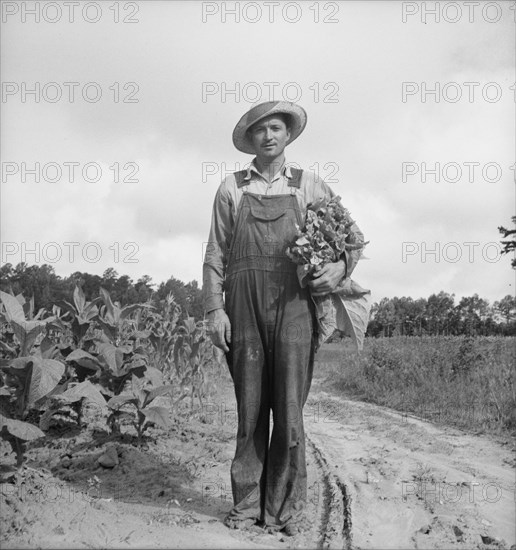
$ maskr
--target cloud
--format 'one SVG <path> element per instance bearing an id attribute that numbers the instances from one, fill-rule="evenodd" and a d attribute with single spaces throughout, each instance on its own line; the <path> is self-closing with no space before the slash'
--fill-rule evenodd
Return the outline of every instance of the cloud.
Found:
<path id="1" fill-rule="evenodd" d="M 74 102 L 10 98 L 2 106 L 2 161 L 24 163 L 97 163 L 103 176 L 94 184 L 78 176 L 74 182 L 20 182 L 17 175 L 2 183 L 2 241 L 17 243 L 98 243 L 103 254 L 98 262 L 89 262 L 80 254 L 72 265 L 64 260 L 54 266 L 61 275 L 80 269 L 101 274 L 110 265 L 135 278 L 148 273 L 156 282 L 174 276 L 184 280 L 201 279 L 202 245 L 208 236 L 213 198 L 225 170 L 239 169 L 252 158 L 235 151 L 230 138 L 235 123 L 252 103 L 242 92 L 255 86 L 269 99 L 267 83 L 278 82 L 275 96 L 300 91 L 299 102 L 308 110 L 308 125 L 301 139 L 287 149 L 287 159 L 328 178 L 369 239 L 367 254 L 371 259 L 358 265 L 355 277 L 378 297 L 400 295 L 426 296 L 441 289 L 461 295 L 475 292 L 493 301 L 510 292 L 513 274 L 507 257 L 492 263 L 482 257 L 483 244 L 498 240 L 497 225 L 508 224 L 513 211 L 513 110 L 512 71 L 514 60 L 512 11 L 506 10 L 500 23 L 469 22 L 465 16 L 459 23 L 421 23 L 421 13 L 402 23 L 400 3 L 338 3 L 337 24 L 323 22 L 332 4 L 320 5 L 319 24 L 310 3 L 302 3 L 302 17 L 298 23 L 287 22 L 279 11 L 273 24 L 264 17 L 257 23 L 234 23 L 230 15 L 224 24 L 220 12 L 202 23 L 202 3 L 139 3 L 138 24 L 115 24 L 107 7 L 99 23 L 22 24 L 13 18 L 4 26 L 2 64 L 4 82 L 80 82 L 79 93 L 87 82 L 96 82 L 102 89 L 102 99 L 93 104 L 78 96 Z M 429 166 L 458 163 L 464 172 L 460 182 L 421 180 L 422 162 Z M 437 243 L 460 242 L 464 255 L 457 263 L 422 255 L 423 243 Z M 499 101 L 489 103 L 481 93 L 487 82 L 497 82 L 503 93 Z M 481 170 L 488 162 L 498 163 L 503 173 L 499 182 L 486 181 Z M 415 162 L 419 172 L 402 181 L 402 163 Z M 467 242 L 479 242 L 475 261 L 470 263 L 463 245 Z M 464 162 L 478 162 L 475 181 L 469 183 Z M 402 259 L 403 242 L 417 243 L 417 252 Z M 469 102 L 464 82 L 476 82 L 474 103 Z M 413 83 L 417 92 L 402 99 L 402 83 Z M 220 169 L 203 180 L 203 162 Z M 137 165 L 136 182 L 123 181 Z M 203 85 L 211 84 L 214 94 L 202 96 Z M 439 83 L 437 96 L 423 93 Z M 463 94 L 459 101 L 452 101 L 457 88 Z M 121 181 L 113 181 L 117 162 Z M 133 90 L 136 103 L 125 102 Z M 123 262 L 133 254 L 138 262 Z"/>

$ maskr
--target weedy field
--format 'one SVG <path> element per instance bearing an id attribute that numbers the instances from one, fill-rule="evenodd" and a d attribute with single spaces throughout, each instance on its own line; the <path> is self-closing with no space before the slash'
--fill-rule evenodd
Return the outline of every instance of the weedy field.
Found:
<path id="1" fill-rule="evenodd" d="M 516 337 L 456 337 L 439 336 L 435 337 L 412 337 L 366 338 L 363 353 L 357 354 L 349 343 L 325 345 L 317 354 L 319 374 L 333 390 L 346 396 L 392 408 L 403 414 L 411 414 L 432 422 L 454 426 L 478 433 L 487 433 L 507 436 L 516 432 L 516 375 L 514 367 L 516 356 Z"/>

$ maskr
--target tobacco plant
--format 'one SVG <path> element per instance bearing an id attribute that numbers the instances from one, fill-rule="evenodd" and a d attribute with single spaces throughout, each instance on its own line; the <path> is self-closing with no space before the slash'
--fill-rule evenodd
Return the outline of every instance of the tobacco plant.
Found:
<path id="1" fill-rule="evenodd" d="M 1 380 L 0 393 L 0 436 L 10 444 L 16 456 L 17 466 L 22 465 L 26 448 L 26 442 L 44 436 L 43 432 L 37 427 L 26 420 L 30 410 L 38 408 L 38 404 L 56 387 L 64 373 L 65 367 L 63 363 L 52 358 L 40 349 L 31 353 L 38 337 L 52 319 L 40 320 L 42 311 L 36 316 L 32 315 L 33 305 L 29 307 L 27 320 L 23 307 L 24 297 L 17 298 L 0 290 L 0 297 L 3 307 L 0 321 L 8 324 L 14 335 L 11 345 L 7 344 L 2 347 L 3 357 L 0 361 Z M 9 329 L 5 328 L 3 330 L 6 334 Z"/>
<path id="2" fill-rule="evenodd" d="M 138 378 L 133 375 L 131 381 L 130 386 L 127 391 L 110 399 L 107 404 L 113 411 L 113 413 L 118 412 L 131 419 L 138 436 L 138 445 L 141 445 L 141 441 L 143 433 L 151 422 L 165 429 L 169 428 L 172 424 L 169 417 L 169 410 L 162 406 L 151 406 L 151 403 L 158 397 L 166 394 L 170 394 L 173 388 L 173 385 L 157 385 L 156 387 L 148 377 Z M 122 406 L 127 408 L 128 404 L 131 408 L 130 411 L 122 410 Z"/>

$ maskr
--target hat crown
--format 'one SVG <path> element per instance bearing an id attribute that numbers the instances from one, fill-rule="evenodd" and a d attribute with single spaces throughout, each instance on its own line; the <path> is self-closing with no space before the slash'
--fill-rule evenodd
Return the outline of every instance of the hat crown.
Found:
<path id="1" fill-rule="evenodd" d="M 251 109 L 247 112 L 245 116 L 254 117 L 254 121 L 264 117 L 270 111 L 280 103 L 279 101 L 269 101 L 267 102 L 257 103 L 251 107 Z"/>

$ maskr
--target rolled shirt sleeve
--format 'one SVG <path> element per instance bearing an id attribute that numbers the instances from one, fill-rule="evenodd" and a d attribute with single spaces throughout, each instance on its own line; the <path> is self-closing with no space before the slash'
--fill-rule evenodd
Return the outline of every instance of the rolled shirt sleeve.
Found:
<path id="1" fill-rule="evenodd" d="M 231 199 L 223 182 L 217 192 L 214 200 L 211 224 L 208 241 L 206 245 L 203 267 L 203 294 L 205 313 L 224 307 L 223 294 L 227 256 L 229 249 L 233 225 Z"/>

